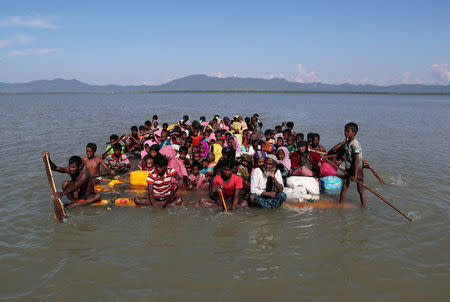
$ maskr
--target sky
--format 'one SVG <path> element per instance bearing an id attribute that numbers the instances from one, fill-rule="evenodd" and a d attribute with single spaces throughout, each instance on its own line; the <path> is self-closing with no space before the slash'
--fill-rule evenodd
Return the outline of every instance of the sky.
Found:
<path id="1" fill-rule="evenodd" d="M 219 77 L 285 78 L 290 81 L 309 82 L 389 85 L 398 84 L 450 84 L 450 1 L 382 1 L 311 1 L 230 1 L 47 1 L 16 1 L 2 1 L 0 13 L 0 82 L 17 83 L 56 78 L 77 79 L 88 84 L 155 85 L 193 74 L 203 74 Z"/>

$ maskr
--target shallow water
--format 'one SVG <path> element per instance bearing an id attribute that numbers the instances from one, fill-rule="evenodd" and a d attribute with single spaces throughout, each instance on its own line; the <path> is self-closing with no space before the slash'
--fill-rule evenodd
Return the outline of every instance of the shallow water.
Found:
<path id="1" fill-rule="evenodd" d="M 449 162 L 446 155 L 450 149 L 450 98 L 445 96 L 274 94 L 203 94 L 86 95 L 0 95 L 0 137 L 2 142 L 0 163 L 2 168 L 0 219 L 0 299 L 11 301 L 101 301 L 195 300 L 207 301 L 256 300 L 278 300 L 339 301 L 395 301 L 406 299 L 410 301 L 448 301 L 450 297 L 449 283 Z M 343 139 L 343 124 L 355 120 L 361 128 L 358 135 L 367 159 L 388 184 L 382 186 L 366 169 L 366 183 L 415 219 L 410 223 L 368 192 L 368 209 L 299 209 L 283 208 L 276 210 L 245 209 L 228 214 L 194 207 L 178 207 L 164 210 L 121 208 L 76 208 L 68 210 L 69 220 L 61 225 L 53 219 L 49 188 L 39 152 L 47 149 L 57 164 L 64 165 L 72 154 L 83 155 L 87 142 L 96 142 L 102 151 L 110 134 L 128 132 L 130 126 L 138 125 L 156 113 L 162 121 L 176 121 L 185 113 L 192 117 L 235 114 L 250 115 L 259 112 L 266 127 L 272 127 L 283 120 L 294 121 L 296 130 L 304 133 L 319 132 L 324 146 L 328 149 Z M 347 202 L 358 206 L 359 199 L 354 184 L 349 191 Z M 65 179 L 64 175 L 55 175 L 57 186 Z"/>

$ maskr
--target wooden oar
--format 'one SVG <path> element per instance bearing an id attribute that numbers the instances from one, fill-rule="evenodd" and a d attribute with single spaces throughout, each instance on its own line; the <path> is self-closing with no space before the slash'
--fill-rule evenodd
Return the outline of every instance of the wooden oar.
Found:
<path id="1" fill-rule="evenodd" d="M 403 216 L 410 221 L 412 221 L 412 219 L 410 218 L 401 211 L 396 207 L 388 201 L 381 195 L 379 194 L 369 187 L 362 182 L 355 178 L 354 180 L 359 184 L 378 197 L 384 202 L 387 204 Z M 339 169 L 339 170 L 343 171 L 346 176 L 349 177 L 350 177 L 344 170 L 327 159 L 325 157 L 325 160 L 337 170 Z"/>
<path id="2" fill-rule="evenodd" d="M 374 175 L 379 181 L 379 182 L 383 184 L 385 183 L 383 179 L 379 176 L 370 164 L 364 159 L 362 159 L 363 163 L 369 168 Z M 308 151 L 313 152 L 322 155 L 327 155 L 327 153 L 325 152 L 314 150 L 310 150 Z"/>
<path id="3" fill-rule="evenodd" d="M 219 190 L 219 193 L 218 191 L 220 199 L 224 208 L 225 213 L 226 212 L 228 211 L 227 209 L 226 202 L 225 202 L 222 190 Z"/>
<path id="4" fill-rule="evenodd" d="M 385 183 L 383 179 L 379 176 L 370 164 L 364 159 L 362 160 L 365 165 L 369 168 L 374 175 L 379 181 L 379 182 L 383 184 Z"/>
<path id="5" fill-rule="evenodd" d="M 57 192 L 53 177 L 53 176 L 50 165 L 49 158 L 48 154 L 46 154 L 42 156 L 44 163 L 46 171 L 52 194 L 53 205 L 54 209 L 54 216 L 57 221 L 62 222 L 67 217 L 64 208 L 62 201 L 58 198 L 56 196 L 56 192 Z"/>

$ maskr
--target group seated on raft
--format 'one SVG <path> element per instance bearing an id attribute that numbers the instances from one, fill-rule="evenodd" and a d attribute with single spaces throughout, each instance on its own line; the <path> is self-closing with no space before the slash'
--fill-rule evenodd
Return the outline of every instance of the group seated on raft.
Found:
<path id="1" fill-rule="evenodd" d="M 104 172 L 118 179 L 124 178 L 133 170 L 130 160 L 138 159 L 137 168 L 148 173 L 146 180 L 148 191 L 145 197 L 136 197 L 134 201 L 136 205 L 159 207 L 181 204 L 183 199 L 177 193 L 181 190 L 202 190 L 207 194 L 198 202 L 204 206 L 225 206 L 229 209 L 235 209 L 251 206 L 266 208 L 279 208 L 286 199 L 309 200 L 316 198 L 321 190 L 340 190 L 343 182 L 329 161 L 339 166 L 345 158 L 343 147 L 334 148 L 327 154 L 326 149 L 320 145 L 320 135 L 316 133 L 308 133 L 305 141 L 303 134 L 295 131 L 293 122 L 284 122 L 272 129 L 263 129 L 263 122 L 257 113 L 250 117 L 234 116 L 232 120 L 227 116 L 220 118 L 217 114 L 209 122 L 203 116 L 198 120 L 191 121 L 186 114 L 178 123 L 160 125 L 157 115 L 139 127 L 133 126 L 130 133 L 120 136 L 112 134 L 105 151 L 99 158 L 94 155 L 97 149 L 96 143 L 89 143 L 86 148 L 86 156 L 74 171 L 79 174 L 85 168 L 93 184 L 101 178 L 100 165 Z M 78 189 L 66 182 L 64 194 L 75 204 L 80 197 L 72 193 Z M 97 195 L 89 200 L 93 202 L 102 199 L 92 190 L 84 190 L 82 196 Z M 70 174 L 74 183 L 76 176 L 68 170 L 63 170 L 52 163 L 52 169 Z"/>

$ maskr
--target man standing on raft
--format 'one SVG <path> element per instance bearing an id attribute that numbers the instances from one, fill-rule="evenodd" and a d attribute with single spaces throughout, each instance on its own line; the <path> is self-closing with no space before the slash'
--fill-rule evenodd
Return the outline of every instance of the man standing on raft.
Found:
<path id="1" fill-rule="evenodd" d="M 87 171 L 82 170 L 82 159 L 78 156 L 72 156 L 69 160 L 69 167 L 57 167 L 50 159 L 50 155 L 46 150 L 41 153 L 42 157 L 48 156 L 51 169 L 61 173 L 68 173 L 72 180 L 67 180 L 62 183 L 62 192 L 56 192 L 56 196 L 52 198 L 60 198 L 66 195 L 72 201 L 71 205 L 84 205 L 100 201 L 102 197 L 100 193 L 94 193 L 94 185 L 90 176 Z"/>

